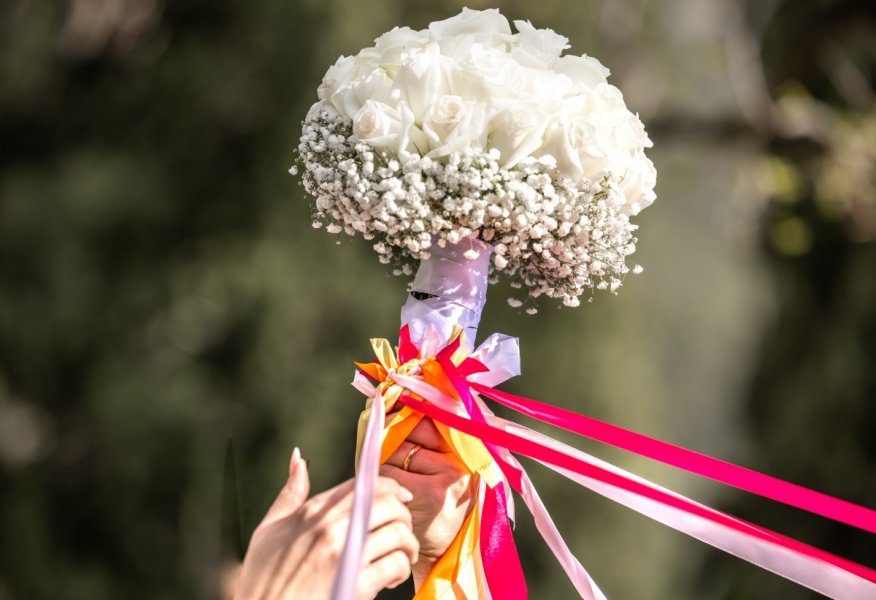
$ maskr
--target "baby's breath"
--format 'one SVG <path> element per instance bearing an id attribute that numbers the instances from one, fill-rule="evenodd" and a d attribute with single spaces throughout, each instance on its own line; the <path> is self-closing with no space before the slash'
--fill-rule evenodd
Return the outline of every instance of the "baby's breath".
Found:
<path id="1" fill-rule="evenodd" d="M 371 240 L 381 263 L 394 265 L 395 275 L 411 275 L 413 261 L 428 258 L 432 245 L 456 244 L 469 237 L 493 245 L 492 270 L 510 276 L 514 288 L 526 287 L 530 300 L 543 296 L 557 299 L 567 306 L 577 306 L 584 291 L 598 289 L 616 293 L 626 273 L 641 271 L 637 265 L 631 269 L 625 260 L 635 249 L 637 226 L 630 222 L 620 180 L 610 175 L 599 181 L 562 176 L 551 156 L 525 158 L 510 169 L 500 168 L 498 151 L 469 148 L 438 160 L 413 154 L 398 154 L 376 149 L 354 138 L 351 119 L 321 110 L 304 123 L 298 150 L 304 188 L 316 198 L 312 226 Z M 511 306 L 523 306 L 522 300 L 510 298 Z"/>

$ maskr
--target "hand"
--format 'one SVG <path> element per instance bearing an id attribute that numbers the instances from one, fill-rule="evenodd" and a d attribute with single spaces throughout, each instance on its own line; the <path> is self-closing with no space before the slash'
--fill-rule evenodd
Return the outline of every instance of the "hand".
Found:
<path id="1" fill-rule="evenodd" d="M 434 565 L 446 551 L 459 531 L 474 501 L 476 480 L 442 437 L 431 420 L 425 417 L 381 468 L 379 473 L 393 478 L 415 495 L 408 505 L 413 521 L 413 530 L 420 544 L 418 559 L 412 570 L 416 590 L 421 585 Z M 423 446 L 410 459 L 407 471 L 402 468 L 408 453 L 417 445 Z M 394 414 L 387 414 L 387 422 L 393 418 Z"/>
<path id="2" fill-rule="evenodd" d="M 348 527 L 353 495 L 353 480 L 349 480 L 306 501 L 309 490 L 309 478 L 306 465 L 295 448 L 290 463 L 288 481 L 253 534 L 239 577 L 235 597 L 239 600 L 252 599 L 329 598 Z M 411 530 L 411 515 L 406 505 L 412 498 L 412 494 L 390 478 L 378 477 L 371 514 L 370 529 L 364 549 L 364 565 L 359 578 L 358 598 L 371 600 L 384 587 L 397 587 L 409 577 L 412 563 L 416 561 L 419 545 Z"/>

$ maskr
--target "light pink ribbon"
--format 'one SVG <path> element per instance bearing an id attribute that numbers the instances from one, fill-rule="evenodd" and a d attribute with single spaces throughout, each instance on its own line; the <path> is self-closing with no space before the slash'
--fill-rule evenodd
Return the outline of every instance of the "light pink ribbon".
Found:
<path id="1" fill-rule="evenodd" d="M 357 589 L 358 577 L 362 567 L 365 541 L 369 530 L 370 516 L 379 466 L 382 438 L 385 422 L 382 396 L 374 390 L 372 409 L 370 413 L 362 446 L 355 482 L 353 504 L 346 538 L 332 590 L 331 600 L 351 600 L 357 597 Z"/>

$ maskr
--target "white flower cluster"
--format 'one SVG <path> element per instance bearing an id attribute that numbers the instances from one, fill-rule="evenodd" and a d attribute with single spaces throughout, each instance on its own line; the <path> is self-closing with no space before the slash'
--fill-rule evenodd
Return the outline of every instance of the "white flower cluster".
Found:
<path id="1" fill-rule="evenodd" d="M 629 269 L 624 259 L 635 250 L 634 226 L 628 219 L 654 201 L 655 170 L 643 150 L 651 145 L 640 119 L 626 108 L 619 90 L 606 82 L 608 71 L 594 58 L 561 54 L 569 40 L 551 31 L 535 29 L 528 21 L 516 21 L 517 34 L 497 9 L 478 11 L 463 9 L 463 13 L 419 31 L 399 27 L 378 38 L 373 46 L 352 57 L 342 57 L 327 72 L 318 92 L 320 98 L 305 119 L 299 150 L 306 190 L 317 198 L 314 225 L 378 240 L 374 247 L 384 262 L 427 257 L 431 243 L 443 244 L 473 237 L 494 245 L 493 267 L 527 287 L 532 298 L 547 294 L 573 307 L 586 288 L 616 290 Z"/>

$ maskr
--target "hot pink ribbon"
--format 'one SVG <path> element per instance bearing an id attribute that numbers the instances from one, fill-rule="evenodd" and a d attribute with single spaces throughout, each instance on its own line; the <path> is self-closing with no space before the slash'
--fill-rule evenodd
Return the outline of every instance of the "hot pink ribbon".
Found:
<path id="1" fill-rule="evenodd" d="M 503 485 L 499 483 L 495 488 L 487 488 L 485 492 L 481 518 L 480 545 L 485 577 L 492 597 L 499 599 L 527 598 L 527 590 L 522 568 L 510 528 Z"/>
<path id="2" fill-rule="evenodd" d="M 876 534 L 876 511 L 767 475 L 702 454 L 554 406 L 508 393 L 475 383 L 470 383 L 471 388 L 485 396 L 528 416 L 572 432 L 711 479 L 780 502 L 871 532 Z"/>

